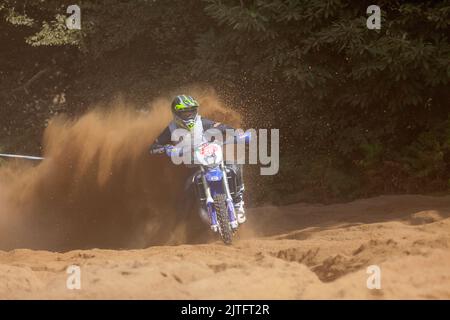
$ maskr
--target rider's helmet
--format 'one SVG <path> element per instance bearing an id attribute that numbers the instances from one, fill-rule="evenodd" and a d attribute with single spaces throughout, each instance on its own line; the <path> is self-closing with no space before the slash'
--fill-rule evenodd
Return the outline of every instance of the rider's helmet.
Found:
<path id="1" fill-rule="evenodd" d="M 194 127 L 197 119 L 199 103 L 191 96 L 185 95 L 178 95 L 173 101 L 171 106 L 171 110 L 174 116 L 174 120 L 179 127 L 187 129 L 191 131 Z"/>

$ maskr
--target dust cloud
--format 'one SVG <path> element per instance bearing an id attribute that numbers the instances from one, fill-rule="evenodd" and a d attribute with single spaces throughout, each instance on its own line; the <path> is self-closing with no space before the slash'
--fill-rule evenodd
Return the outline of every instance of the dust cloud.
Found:
<path id="1" fill-rule="evenodd" d="M 185 167 L 173 165 L 164 155 L 152 156 L 147 152 L 151 144 L 171 119 L 169 98 L 158 98 L 149 104 L 147 109 L 139 111 L 123 102 L 117 101 L 106 106 L 97 106 L 75 120 L 62 117 L 53 118 L 44 133 L 43 146 L 45 160 L 36 165 L 28 162 L 12 160 L 0 168 L 0 250 L 7 250 L 19 248 L 40 249 L 61 251 L 96 247 L 103 248 L 138 248 L 159 244 L 174 244 L 194 241 L 208 228 L 199 228 L 199 218 L 183 206 L 183 188 L 189 172 Z M 212 91 L 189 92 L 197 97 L 201 105 L 200 112 L 204 116 L 235 125 L 240 124 L 240 115 L 223 105 Z"/>

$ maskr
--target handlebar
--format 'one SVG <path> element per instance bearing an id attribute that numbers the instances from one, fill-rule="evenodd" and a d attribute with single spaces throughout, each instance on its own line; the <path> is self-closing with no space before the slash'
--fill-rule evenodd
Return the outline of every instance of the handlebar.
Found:
<path id="1" fill-rule="evenodd" d="M 178 154 L 176 155 L 181 156 L 183 155 L 183 148 L 176 147 L 172 145 L 168 144 L 156 149 L 153 149 L 149 152 L 152 154 L 165 154 L 170 157 L 174 154 Z M 251 133 L 249 132 L 245 132 L 245 133 L 238 136 L 234 136 L 234 137 L 233 141 L 222 141 L 221 145 L 224 145 L 234 143 L 249 143 L 251 140 Z M 211 142 L 206 142 L 197 146 L 195 147 L 197 147 L 206 143 L 210 143 L 214 142 L 218 143 L 215 141 L 209 141 Z"/>

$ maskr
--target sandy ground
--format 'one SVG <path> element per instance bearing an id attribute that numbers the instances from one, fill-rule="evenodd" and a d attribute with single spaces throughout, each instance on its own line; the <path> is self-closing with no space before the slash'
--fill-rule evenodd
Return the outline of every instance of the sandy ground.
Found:
<path id="1" fill-rule="evenodd" d="M 282 207 L 263 207 L 249 210 L 249 220 L 232 246 L 225 246 L 220 241 L 196 245 L 160 246 L 137 250 L 81 250 L 59 253 L 21 249 L 8 252 L 0 251 L 0 298 L 7 299 L 28 298 L 47 299 L 220 299 L 343 299 L 450 299 L 450 197 L 431 197 L 415 195 L 401 196 L 384 196 L 336 205 L 312 205 L 298 204 Z M 68 290 L 66 286 L 67 276 L 66 270 L 69 265 L 79 265 L 81 272 L 81 290 Z M 381 272 L 381 289 L 368 289 L 366 284 L 369 276 L 366 268 L 371 265 L 379 265 Z"/>

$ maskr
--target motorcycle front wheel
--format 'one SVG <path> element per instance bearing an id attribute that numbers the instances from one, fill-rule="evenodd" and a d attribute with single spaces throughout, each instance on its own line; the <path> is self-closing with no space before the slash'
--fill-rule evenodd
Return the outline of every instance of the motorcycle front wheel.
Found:
<path id="1" fill-rule="evenodd" d="M 224 194 L 216 194 L 213 199 L 217 217 L 217 219 L 219 226 L 219 231 L 222 241 L 229 246 L 232 242 L 233 233 L 232 229 L 230 225 L 229 217 L 227 208 L 226 195 Z"/>

